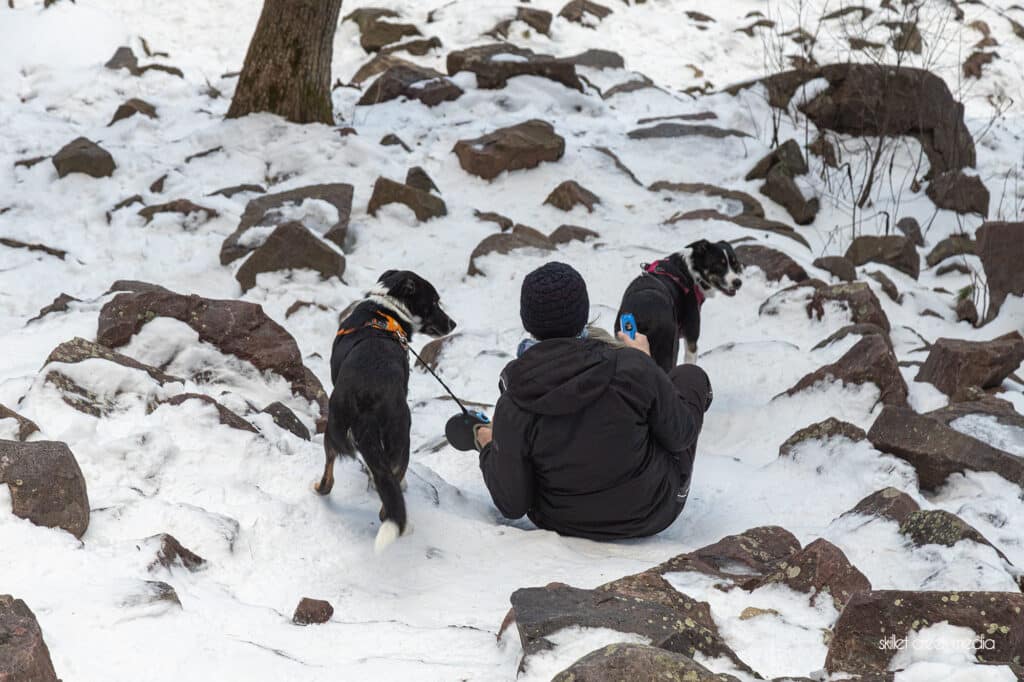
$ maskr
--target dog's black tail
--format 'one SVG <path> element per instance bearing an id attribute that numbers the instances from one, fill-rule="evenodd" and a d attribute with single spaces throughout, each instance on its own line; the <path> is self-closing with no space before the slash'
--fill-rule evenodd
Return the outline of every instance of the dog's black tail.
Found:
<path id="1" fill-rule="evenodd" d="M 375 539 L 375 551 L 380 553 L 407 531 L 406 507 L 399 478 L 389 465 L 387 441 L 389 435 L 382 433 L 379 425 L 372 425 L 362 432 L 354 434 L 356 447 L 363 456 L 363 460 L 370 472 L 382 504 L 380 516 L 382 524 Z"/>

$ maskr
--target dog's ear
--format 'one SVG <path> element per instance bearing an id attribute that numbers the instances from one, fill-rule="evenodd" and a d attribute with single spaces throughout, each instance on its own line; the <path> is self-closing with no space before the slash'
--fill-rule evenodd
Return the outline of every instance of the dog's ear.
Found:
<path id="1" fill-rule="evenodd" d="M 398 271 L 391 269 L 393 270 L 388 270 L 381 274 L 378 279 L 378 282 L 385 283 L 389 279 L 395 275 Z"/>
<path id="2" fill-rule="evenodd" d="M 414 277 L 405 277 L 402 281 L 398 291 L 398 295 L 411 297 L 416 294 L 418 286 Z"/>
<path id="3" fill-rule="evenodd" d="M 686 248 L 691 249 L 694 254 L 700 254 L 706 252 L 710 245 L 710 243 L 706 239 L 702 239 L 688 244 Z"/>

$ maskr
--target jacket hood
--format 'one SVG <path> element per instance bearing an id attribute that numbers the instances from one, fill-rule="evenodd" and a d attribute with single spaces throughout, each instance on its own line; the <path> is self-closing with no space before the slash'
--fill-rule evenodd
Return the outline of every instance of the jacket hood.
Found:
<path id="1" fill-rule="evenodd" d="M 531 347 L 519 358 L 509 363 L 501 376 L 505 392 L 520 408 L 536 414 L 553 415 L 572 414 L 578 412 L 601 396 L 607 388 L 616 371 L 617 355 L 611 347 L 599 340 L 559 338 L 542 341 Z"/>

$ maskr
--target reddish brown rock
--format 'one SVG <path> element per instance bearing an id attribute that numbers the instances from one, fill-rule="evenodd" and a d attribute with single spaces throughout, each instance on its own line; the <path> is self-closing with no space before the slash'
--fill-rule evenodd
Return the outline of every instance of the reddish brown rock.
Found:
<path id="1" fill-rule="evenodd" d="M 839 279 L 846 282 L 854 282 L 857 278 L 856 268 L 853 263 L 848 258 L 841 256 L 824 256 L 815 259 L 812 264 L 816 267 L 823 269 Z"/>
<path id="2" fill-rule="evenodd" d="M 940 338 L 934 342 L 915 380 L 930 383 L 955 400 L 963 400 L 978 396 L 983 390 L 996 388 L 1024 362 L 1024 338 L 1016 331 L 989 341 L 975 342 L 958 339 Z"/>
<path id="3" fill-rule="evenodd" d="M 25 441 L 30 436 L 39 431 L 38 426 L 31 420 L 0 404 L 0 420 L 12 419 L 18 424 L 17 433 L 17 437 L 19 441 Z"/>
<path id="4" fill-rule="evenodd" d="M 800 429 L 787 439 L 779 448 L 779 457 L 790 456 L 795 448 L 802 443 L 811 440 L 822 441 L 840 437 L 856 442 L 862 441 L 867 437 L 863 429 L 853 424 L 832 417 Z"/>
<path id="5" fill-rule="evenodd" d="M 459 160 L 461 167 L 467 172 L 487 180 L 493 179 L 503 172 L 533 168 L 546 161 L 556 161 L 562 158 L 565 150 L 565 140 L 556 133 L 552 124 L 534 119 L 514 126 L 499 129 L 481 137 L 457 142 L 453 150 Z"/>
<path id="6" fill-rule="evenodd" d="M 818 539 L 779 564 L 774 570 L 759 581 L 752 589 L 775 583 L 784 584 L 799 592 L 811 593 L 811 603 L 814 604 L 818 595 L 827 590 L 837 611 L 841 611 L 854 595 L 871 589 L 870 581 L 856 567 L 851 564 L 842 550 L 824 539 Z"/>
<path id="7" fill-rule="evenodd" d="M 862 338 L 847 353 L 834 363 L 823 367 L 807 375 L 786 391 L 786 395 L 792 395 L 812 387 L 820 382 L 837 381 L 844 385 L 874 383 L 881 391 L 880 402 L 886 405 L 906 406 L 907 402 L 908 390 L 899 368 L 896 358 L 887 344 L 878 335 L 870 335 Z"/>
<path id="8" fill-rule="evenodd" d="M 47 441 L 21 442 L 0 440 L 0 484 L 7 484 L 10 490 L 13 514 L 40 526 L 61 528 L 79 538 L 86 532 L 89 523 L 90 511 L 85 479 L 72 452 L 64 443 Z"/>
<path id="9" fill-rule="evenodd" d="M 871 494 L 860 501 L 846 514 L 858 514 L 886 518 L 901 524 L 913 513 L 920 509 L 918 503 L 907 494 L 893 487 L 888 487 Z"/>
<path id="10" fill-rule="evenodd" d="M 442 199 L 428 191 L 406 184 L 399 183 L 384 177 L 379 177 L 376 182 L 367 209 L 368 214 L 375 216 L 381 207 L 394 203 L 400 203 L 411 209 L 420 223 L 447 214 L 447 208 L 445 203 Z"/>
<path id="11" fill-rule="evenodd" d="M 308 429 L 290 408 L 279 401 L 275 401 L 264 408 L 261 412 L 270 415 L 276 425 L 281 428 L 304 440 L 311 440 L 311 435 Z"/>
<path id="12" fill-rule="evenodd" d="M 736 247 L 735 251 L 738 259 L 744 267 L 753 266 L 762 270 L 769 281 L 778 281 L 785 277 L 795 283 L 809 279 L 806 271 L 795 261 L 783 252 L 765 246 L 744 244 Z"/>
<path id="13" fill-rule="evenodd" d="M 652 191 L 669 191 L 690 194 L 702 194 L 706 196 L 720 198 L 739 203 L 742 209 L 741 214 L 764 218 L 764 209 L 760 202 L 752 196 L 744 192 L 728 189 L 705 183 L 676 183 L 664 181 L 659 181 L 650 185 L 648 189 Z"/>
<path id="14" fill-rule="evenodd" d="M 559 16 L 576 23 L 588 25 L 598 22 L 612 13 L 611 9 L 605 6 L 590 0 L 571 0 L 559 11 Z"/>
<path id="15" fill-rule="evenodd" d="M 346 259 L 337 250 L 313 234 L 299 222 L 294 221 L 278 225 L 262 245 L 252 252 L 236 273 L 235 277 L 244 292 L 256 287 L 257 276 L 262 273 L 296 269 L 305 269 L 317 271 L 324 280 L 334 277 L 341 279 L 345 273 Z"/>
<path id="16" fill-rule="evenodd" d="M 191 572 L 195 572 L 205 567 L 206 560 L 185 547 L 173 536 L 164 533 L 148 537 L 143 543 L 150 545 L 154 545 L 156 548 L 154 560 L 149 567 L 150 572 L 156 570 L 157 566 L 168 568 L 179 566 Z"/>
<path id="17" fill-rule="evenodd" d="M 83 137 L 79 137 L 66 145 L 51 159 L 61 179 L 72 173 L 81 173 L 96 178 L 108 177 L 112 175 L 117 166 L 109 153 L 97 144 Z"/>
<path id="18" fill-rule="evenodd" d="M 902 236 L 857 236 L 852 242 L 845 255 L 856 267 L 871 262 L 885 264 L 914 278 L 918 279 L 920 268 L 920 259 L 913 242 L 909 238 Z"/>
<path id="19" fill-rule="evenodd" d="M 662 224 L 673 225 L 683 221 L 700 220 L 715 220 L 731 223 L 747 229 L 757 230 L 786 237 L 798 242 L 809 249 L 810 245 L 805 238 L 792 227 L 783 223 L 754 215 L 745 214 L 735 215 L 727 215 L 713 209 L 699 209 L 691 211 L 676 213 Z"/>
<path id="20" fill-rule="evenodd" d="M 1024 260 L 1024 222 L 990 222 L 982 225 L 977 232 L 977 252 L 985 272 L 990 299 L 986 321 L 994 319 L 1008 295 L 1024 296 L 1024 267 L 1020 267 Z"/>
<path id="21" fill-rule="evenodd" d="M 50 655 L 48 648 L 43 639 L 40 626 L 33 613 L 24 602 L 9 595 L 0 594 L 0 679 L 4 682 L 59 682 Z"/>
<path id="22" fill-rule="evenodd" d="M 733 581 L 755 581 L 770 572 L 781 562 L 787 559 L 800 550 L 800 543 L 789 531 L 776 525 L 748 529 L 742 533 L 725 537 L 714 543 L 691 552 L 674 557 L 653 568 L 651 572 L 662 574 L 693 571 Z"/>
<path id="23" fill-rule="evenodd" d="M 334 609 L 332 605 L 327 601 L 308 598 L 303 598 L 297 606 L 293 616 L 293 623 L 300 625 L 321 624 L 328 622 L 333 615 Z"/>
<path id="24" fill-rule="evenodd" d="M 204 220 L 209 220 L 218 217 L 219 213 L 215 210 L 210 208 L 198 205 L 186 199 L 179 199 L 162 204 L 147 207 L 140 210 L 139 215 L 145 218 L 148 225 L 157 214 L 164 213 L 175 213 L 187 216 L 196 213 L 200 213 L 205 214 Z"/>
<path id="25" fill-rule="evenodd" d="M 508 43 L 497 43 L 449 52 L 447 59 L 447 70 L 449 75 L 453 75 L 460 71 L 470 71 L 476 75 L 478 88 L 487 89 L 496 89 L 504 87 L 509 79 L 517 76 L 530 75 L 549 79 L 581 92 L 584 88 L 577 75 L 574 64 L 569 61 L 557 59 L 549 55 L 535 53 L 528 49 L 518 47 Z"/>
<path id="26" fill-rule="evenodd" d="M 463 90 L 439 73 L 431 69 L 406 63 L 393 65 L 382 73 L 367 89 L 359 100 L 358 105 L 374 105 L 402 97 L 419 101 L 428 106 L 435 106 L 443 102 L 456 100 L 463 94 Z"/>
<path id="27" fill-rule="evenodd" d="M 852 334 L 863 336 L 872 335 L 877 335 L 882 338 L 892 350 L 892 345 L 891 340 L 886 331 L 874 324 L 865 323 L 846 325 L 831 335 L 814 346 L 811 350 L 819 350 L 828 346 Z"/>
<path id="28" fill-rule="evenodd" d="M 940 241 L 926 257 L 926 262 L 929 267 L 932 267 L 946 259 L 956 255 L 970 255 L 975 254 L 976 250 L 975 242 L 967 235 L 953 235 Z"/>
<path id="29" fill-rule="evenodd" d="M 691 682 L 739 682 L 739 678 L 726 674 L 715 674 L 685 655 L 649 645 L 620 643 L 608 645 L 586 655 L 555 676 L 551 682 L 621 682 L 625 680 L 675 680 Z"/>
<path id="30" fill-rule="evenodd" d="M 181 393 L 159 403 L 176 406 L 192 400 L 197 400 L 212 406 L 217 410 L 219 423 L 236 429 L 253 433 L 258 433 L 257 429 L 243 418 L 210 396 L 197 393 Z M 159 405 L 153 405 L 154 409 Z"/>
<path id="31" fill-rule="evenodd" d="M 469 267 L 467 272 L 470 276 L 487 274 L 478 268 L 476 260 L 481 257 L 492 253 L 507 254 L 514 250 L 524 248 L 536 248 L 544 250 L 553 250 L 554 246 L 550 239 L 535 230 L 514 229 L 512 232 L 495 234 L 487 237 L 475 248 L 470 257 Z"/>
<path id="32" fill-rule="evenodd" d="M 959 170 L 951 170 L 940 174 L 933 178 L 926 190 L 926 194 L 938 208 L 951 210 L 961 214 L 972 213 L 979 215 L 984 218 L 988 215 L 990 196 L 988 191 L 981 179 L 974 175 L 967 175 Z"/>
<path id="33" fill-rule="evenodd" d="M 154 119 L 158 118 L 155 107 L 151 104 L 143 100 L 136 98 L 131 98 L 119 106 L 108 125 L 108 127 L 119 121 L 138 114 Z"/>
<path id="34" fill-rule="evenodd" d="M 593 212 L 593 206 L 602 202 L 599 197 L 574 181 L 570 180 L 561 183 L 549 194 L 543 203 L 551 205 L 564 211 L 569 211 L 579 204 L 585 206 L 589 212 Z"/>
<path id="35" fill-rule="evenodd" d="M 583 227 L 571 225 L 561 225 L 553 231 L 548 238 L 553 245 L 565 244 L 574 241 L 579 241 L 583 242 L 601 237 L 598 233 Z"/>
<path id="36" fill-rule="evenodd" d="M 901 522 L 900 533 L 908 537 L 917 546 L 935 544 L 950 547 L 961 541 L 966 540 L 991 547 L 1006 561 L 1009 561 L 1004 554 L 972 526 L 956 515 L 941 509 L 917 510 L 911 513 Z"/>

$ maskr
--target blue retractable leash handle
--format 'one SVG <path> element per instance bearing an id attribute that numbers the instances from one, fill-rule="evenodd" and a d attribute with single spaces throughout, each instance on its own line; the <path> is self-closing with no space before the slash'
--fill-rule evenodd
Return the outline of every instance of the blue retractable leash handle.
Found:
<path id="1" fill-rule="evenodd" d="M 628 335 L 631 339 L 635 339 L 637 331 L 636 322 L 632 313 L 625 313 L 620 318 L 620 327 L 622 331 Z"/>

